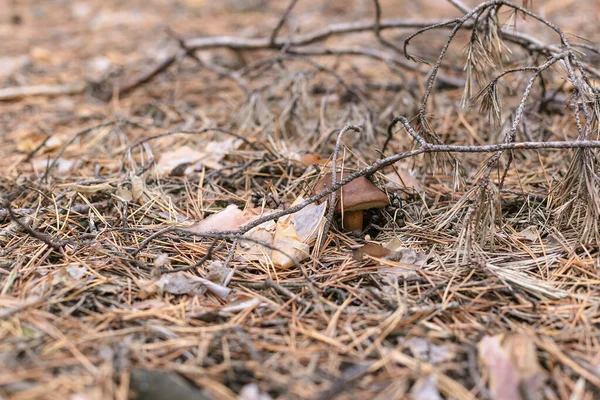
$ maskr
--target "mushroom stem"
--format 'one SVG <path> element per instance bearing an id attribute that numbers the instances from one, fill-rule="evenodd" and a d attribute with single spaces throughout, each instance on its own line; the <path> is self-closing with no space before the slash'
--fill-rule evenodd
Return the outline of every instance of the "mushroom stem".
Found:
<path id="1" fill-rule="evenodd" d="M 358 210 L 356 211 L 344 211 L 343 215 L 342 224 L 343 228 L 350 231 L 361 230 L 363 225 L 363 210 Z"/>

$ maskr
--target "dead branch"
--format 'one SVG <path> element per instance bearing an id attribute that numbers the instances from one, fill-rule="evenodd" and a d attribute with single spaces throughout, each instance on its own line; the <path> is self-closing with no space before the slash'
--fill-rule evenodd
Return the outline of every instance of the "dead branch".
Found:
<path id="1" fill-rule="evenodd" d="M 88 85 L 84 82 L 74 82 L 72 83 L 57 85 L 43 85 L 27 86 L 11 87 L 0 89 L 0 101 L 10 101 L 25 97 L 36 96 L 54 96 L 79 94 L 84 92 Z"/>
<path id="2" fill-rule="evenodd" d="M 34 238 L 46 244 L 47 246 L 56 251 L 60 251 L 64 246 L 71 241 L 57 241 L 53 240 L 51 236 L 42 232 L 40 232 L 31 227 L 28 223 L 24 221 L 17 215 L 16 215 L 11 206 L 10 202 L 5 201 L 3 205 L 7 212 L 9 217 L 15 223 L 29 235 Z"/>

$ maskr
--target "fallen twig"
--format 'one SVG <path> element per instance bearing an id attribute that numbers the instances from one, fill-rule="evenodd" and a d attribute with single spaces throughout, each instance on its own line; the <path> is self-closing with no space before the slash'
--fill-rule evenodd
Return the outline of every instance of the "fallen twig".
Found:
<path id="1" fill-rule="evenodd" d="M 6 101 L 15 100 L 23 97 L 36 96 L 53 96 L 78 94 L 84 92 L 88 85 L 84 82 L 73 82 L 73 83 L 54 85 L 41 85 L 27 86 L 11 87 L 0 89 L 0 101 Z"/>

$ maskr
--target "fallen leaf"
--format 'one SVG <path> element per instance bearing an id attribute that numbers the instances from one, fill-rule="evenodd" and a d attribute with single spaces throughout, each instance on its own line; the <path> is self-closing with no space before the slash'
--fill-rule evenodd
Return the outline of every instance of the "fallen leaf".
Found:
<path id="1" fill-rule="evenodd" d="M 353 255 L 357 261 L 362 261 L 367 257 L 371 258 L 379 262 L 382 268 L 377 269 L 381 273 L 391 273 L 399 275 L 406 275 L 412 273 L 424 266 L 427 259 L 427 255 L 421 252 L 417 252 L 413 249 L 409 247 L 403 247 L 397 239 L 394 239 L 384 246 L 374 243 L 368 243 L 361 247 L 354 250 Z"/>
<path id="2" fill-rule="evenodd" d="M 237 230 L 242 225 L 254 217 L 254 215 L 245 212 L 241 210 L 235 205 L 231 204 L 221 211 L 208 217 L 201 221 L 185 229 L 191 233 L 203 233 L 208 231 L 221 230 Z"/>
<path id="3" fill-rule="evenodd" d="M 415 358 L 419 359 L 419 360 L 435 364 L 440 362 L 452 360 L 454 357 L 454 353 L 446 346 L 434 344 L 424 338 L 414 337 L 408 340 L 406 344 Z"/>
<path id="4" fill-rule="evenodd" d="M 30 51 L 30 55 L 31 59 L 37 62 L 42 63 L 49 63 L 51 60 L 51 53 L 48 49 L 40 47 L 33 47 Z"/>
<path id="5" fill-rule="evenodd" d="M 243 143 L 243 141 L 239 139 L 227 139 L 222 141 L 212 141 L 205 145 L 204 149 L 208 156 L 208 157 L 202 160 L 203 164 L 210 168 L 217 169 L 223 167 L 220 162 L 226 155 L 238 149 Z"/>
<path id="6" fill-rule="evenodd" d="M 22 152 L 27 153 L 39 148 L 43 142 L 43 146 L 38 150 L 38 154 L 42 154 L 46 152 L 60 148 L 68 139 L 67 135 L 63 134 L 56 134 L 48 138 L 46 135 L 38 134 L 23 129 L 15 131 L 15 135 L 18 139 L 17 144 L 17 149 Z M 47 157 L 43 157 L 40 162 L 48 163 Z"/>
<path id="7" fill-rule="evenodd" d="M 298 157 L 298 161 L 299 161 L 306 165 L 320 164 L 324 164 L 327 160 L 317 153 L 308 153 Z"/>
<path id="8" fill-rule="evenodd" d="M 534 242 L 539 240 L 538 231 L 537 227 L 533 225 L 529 226 L 518 233 L 519 236 L 524 239 L 531 242 Z"/>
<path id="9" fill-rule="evenodd" d="M 442 400 L 442 397 L 437 387 L 437 377 L 434 375 L 429 375 L 424 377 L 420 377 L 411 388 L 410 393 L 412 400 Z"/>
<path id="10" fill-rule="evenodd" d="M 137 201 L 141 197 L 144 192 L 145 184 L 144 179 L 136 175 L 132 175 L 130 179 L 132 188 L 131 189 L 131 190 L 133 201 Z"/>
<path id="11" fill-rule="evenodd" d="M 400 241 L 397 237 L 395 237 L 383 245 L 387 249 L 393 250 L 396 251 L 405 247 L 405 244 Z"/>
<path id="12" fill-rule="evenodd" d="M 52 284 L 62 284 L 66 286 L 73 287 L 84 287 L 87 283 L 90 278 L 86 278 L 88 268 L 79 264 L 72 264 L 58 270 L 53 273 Z"/>
<path id="13" fill-rule="evenodd" d="M 314 244 L 317 238 L 323 230 L 326 220 L 324 217 L 327 203 L 324 202 L 318 205 L 312 204 L 295 213 L 281 217 L 277 222 L 274 237 L 274 246 L 282 251 L 273 251 L 272 256 L 272 260 L 274 265 L 280 268 L 285 269 L 294 265 L 294 261 L 289 256 L 298 262 L 302 261 L 310 256 L 310 246 Z M 300 196 L 290 206 L 294 206 L 303 202 L 304 198 Z"/>
<path id="14" fill-rule="evenodd" d="M 393 251 L 384 247 L 379 244 L 373 243 L 368 243 L 356 249 L 352 252 L 354 257 L 357 261 L 363 261 L 367 255 L 368 256 L 378 258 L 385 258 L 389 256 L 394 253 Z"/>
<path id="15" fill-rule="evenodd" d="M 277 222 L 269 221 L 251 229 L 244 236 L 279 248 L 282 251 L 275 251 L 253 241 L 248 241 L 241 240 L 236 255 L 237 259 L 242 259 L 248 261 L 264 261 L 269 257 L 274 265 L 280 268 L 288 268 L 295 264 L 286 254 L 291 256 L 297 261 L 302 261 L 310 255 L 310 247 L 322 231 L 325 221 L 326 202 L 318 205 L 311 204 L 296 213 L 282 217 Z M 244 224 L 261 215 L 261 210 L 257 209 L 240 210 L 234 205 L 229 205 L 227 208 L 185 229 L 192 233 L 201 233 L 209 231 L 230 230 L 236 230 Z M 300 196 L 291 206 L 301 203 L 304 199 Z"/>
<path id="16" fill-rule="evenodd" d="M 186 165 L 186 167 L 206 157 L 208 153 L 195 150 L 188 146 L 182 146 L 175 150 L 162 153 L 160 158 L 156 166 L 156 168 L 159 174 L 170 174 L 181 165 Z M 185 175 L 185 172 L 181 175 Z"/>
<path id="17" fill-rule="evenodd" d="M 404 248 L 394 252 L 391 256 L 387 257 L 386 260 L 395 262 L 409 266 L 414 270 L 418 269 L 425 265 L 427 258 L 426 254 L 421 252 L 417 252 L 411 248 Z"/>
<path id="18" fill-rule="evenodd" d="M 84 266 L 76 265 L 70 265 L 65 268 L 65 269 L 71 278 L 78 279 L 80 279 L 84 277 L 88 269 Z"/>
<path id="19" fill-rule="evenodd" d="M 64 159 L 58 159 L 55 165 L 55 171 L 59 174 L 65 174 L 71 171 L 78 164 L 78 160 Z M 45 158 L 38 158 L 33 161 L 33 166 L 36 171 L 45 171 L 52 161 Z"/>
<path id="20" fill-rule="evenodd" d="M 0 77 L 5 77 L 10 75 L 14 72 L 26 65 L 30 61 L 30 57 L 26 55 L 16 56 L 10 57 L 6 56 L 0 57 Z"/>
<path id="21" fill-rule="evenodd" d="M 522 334 L 503 334 L 494 336 L 486 336 L 478 343 L 479 359 L 487 370 L 489 378 L 490 393 L 493 400 L 532 400 L 541 399 L 541 390 L 545 379 L 545 375 L 539 363 L 534 342 L 529 336 Z"/>
<path id="22" fill-rule="evenodd" d="M 212 261 L 206 268 L 207 273 L 206 278 L 211 281 L 222 286 L 232 270 L 231 268 L 225 267 L 223 262 L 219 261 Z"/>
<path id="23" fill-rule="evenodd" d="M 113 66 L 113 64 L 109 58 L 104 56 L 97 56 L 86 62 L 85 67 L 85 77 L 89 80 L 95 82 L 100 81 L 110 71 Z"/>
<path id="24" fill-rule="evenodd" d="M 242 301 L 234 302 L 222 308 L 219 312 L 220 315 L 228 315 L 226 314 L 242 311 L 247 309 L 252 308 L 260 304 L 260 300 L 257 298 L 252 298 Z"/>
<path id="25" fill-rule="evenodd" d="M 231 290 L 205 279 L 185 272 L 178 272 L 171 274 L 164 274 L 159 280 L 142 281 L 138 283 L 141 289 L 140 298 L 145 298 L 152 294 L 157 293 L 159 294 L 166 293 L 177 295 L 187 294 L 192 295 L 197 295 L 204 294 L 207 290 L 224 300 Z"/>
<path id="26" fill-rule="evenodd" d="M 388 267 L 380 268 L 379 267 L 378 272 L 383 273 L 391 273 L 404 276 L 411 274 L 425 265 L 428 257 L 425 253 L 416 251 L 412 248 L 408 247 L 397 238 L 393 238 L 384 245 L 385 248 L 394 251 L 391 255 L 385 258 L 383 264 Z"/>
<path id="27" fill-rule="evenodd" d="M 394 171 L 384 174 L 388 181 L 385 186 L 390 189 L 403 189 L 408 190 L 414 192 L 418 192 L 422 190 L 420 182 L 414 177 L 413 172 L 409 168 L 407 163 L 396 163 Z"/>
<path id="28" fill-rule="evenodd" d="M 273 245 L 281 251 L 272 251 L 272 261 L 275 266 L 284 269 L 289 268 L 295 264 L 294 261 L 299 262 L 305 259 L 309 256 L 310 246 L 302 241 L 298 236 L 296 229 L 290 218 L 284 218 L 279 219 L 276 225 Z"/>
<path id="29" fill-rule="evenodd" d="M 254 383 L 250 383 L 243 386 L 238 396 L 237 400 L 272 400 L 272 397 L 266 393 L 261 392 L 257 384 Z"/>
<path id="30" fill-rule="evenodd" d="M 292 221 L 296 229 L 299 239 L 303 242 L 309 245 L 313 245 L 323 229 L 326 221 L 325 218 L 325 213 L 327 206 L 327 200 L 318 205 L 310 204 L 301 210 L 291 215 Z M 299 204 L 304 201 L 304 197 L 298 197 L 291 206 Z"/>
<path id="31" fill-rule="evenodd" d="M 167 293 L 176 295 L 187 294 L 202 294 L 205 292 L 205 288 L 194 280 L 189 278 L 191 277 L 183 273 L 175 273 L 173 274 L 167 274 L 162 276 L 159 280 L 154 283 L 160 293 L 166 292 Z"/>
<path id="32" fill-rule="evenodd" d="M 264 261 L 272 254 L 272 250 L 252 241 L 248 241 L 240 240 L 239 247 L 236 258 L 248 261 Z M 266 244 L 273 245 L 275 229 L 277 224 L 273 221 L 268 221 L 252 229 L 247 233 L 244 236 L 266 243 Z"/>
<path id="33" fill-rule="evenodd" d="M 221 141 L 216 141 L 210 142 L 203 146 L 203 150 L 199 151 L 187 146 L 181 146 L 175 150 L 162 153 L 160 159 L 156 165 L 156 169 L 159 174 L 166 175 L 181 176 L 186 175 L 194 171 L 201 170 L 203 166 L 213 169 L 218 169 L 224 166 L 220 163 L 225 156 L 238 148 L 244 142 L 236 139 L 228 139 Z"/>
<path id="34" fill-rule="evenodd" d="M 57 149 L 63 146 L 64 144 L 68 139 L 69 138 L 65 135 L 53 135 L 52 137 L 47 140 L 44 144 L 44 147 L 45 151 L 48 151 Z"/>
<path id="35" fill-rule="evenodd" d="M 309 153 L 301 156 L 300 157 L 300 162 L 306 165 L 319 164 L 323 164 L 328 160 L 324 158 L 319 154 L 315 153 Z"/>
<path id="36" fill-rule="evenodd" d="M 238 139 L 227 139 L 220 141 L 210 142 L 205 145 L 202 151 L 195 150 L 188 146 L 181 146 L 175 150 L 162 153 L 160 158 L 156 166 L 158 173 L 164 175 L 183 176 L 195 171 L 201 170 L 203 166 L 214 169 L 222 168 L 224 166 L 220 163 L 226 155 L 240 147 L 243 142 Z"/>
<path id="37" fill-rule="evenodd" d="M 158 255 L 157 255 L 155 259 L 154 258 L 153 267 L 156 269 L 158 269 L 166 265 L 168 261 L 168 254 L 166 253 L 162 253 Z"/>
<path id="38" fill-rule="evenodd" d="M 132 191 L 128 188 L 124 186 L 120 186 L 117 190 L 115 194 L 122 202 L 127 203 L 131 202 L 133 200 L 133 196 Z"/>

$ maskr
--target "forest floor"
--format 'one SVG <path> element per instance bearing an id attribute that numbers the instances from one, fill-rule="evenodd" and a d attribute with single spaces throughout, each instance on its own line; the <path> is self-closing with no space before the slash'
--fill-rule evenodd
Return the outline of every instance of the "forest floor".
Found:
<path id="1" fill-rule="evenodd" d="M 409 53 L 430 63 L 424 64 L 403 57 L 403 41 L 423 26 L 464 15 L 456 0 L 381 1 L 381 38 L 376 37 L 374 1 L 164 0 L 128 1 L 0 0 L 0 341 L 0 399 L 333 399 L 599 399 L 600 395 L 600 299 L 599 200 L 597 147 L 541 149 L 536 143 L 581 140 L 577 129 L 594 131 L 587 139 L 598 140 L 597 119 L 586 107 L 600 113 L 600 97 L 578 91 L 586 77 L 597 83 L 600 6 L 592 2 L 553 0 L 517 3 L 563 29 L 589 75 L 573 80 L 565 63 L 556 62 L 535 80 L 519 116 L 518 107 L 534 70 L 515 71 L 500 80 L 496 92 L 483 91 L 480 80 L 468 95 L 482 102 L 471 107 L 460 105 L 469 68 L 464 68 L 471 29 L 461 29 L 450 45 L 430 92 L 428 76 L 451 31 L 446 25 L 410 40 Z M 493 53 L 475 54 L 474 77 L 489 79 L 510 68 L 541 65 L 562 50 L 559 36 L 531 16 L 515 15 L 505 5 L 500 9 L 501 43 L 482 42 L 502 52 L 494 66 Z M 333 166 L 350 173 L 357 171 L 387 194 L 389 205 L 364 211 L 363 228 L 349 232 L 329 207 L 330 194 L 314 199 L 317 183 Z M 421 134 L 426 142 L 470 147 L 466 152 L 420 152 Z M 479 147 L 504 142 L 534 142 L 531 149 L 499 153 Z M 505 136 L 517 119 L 514 137 Z"/>

